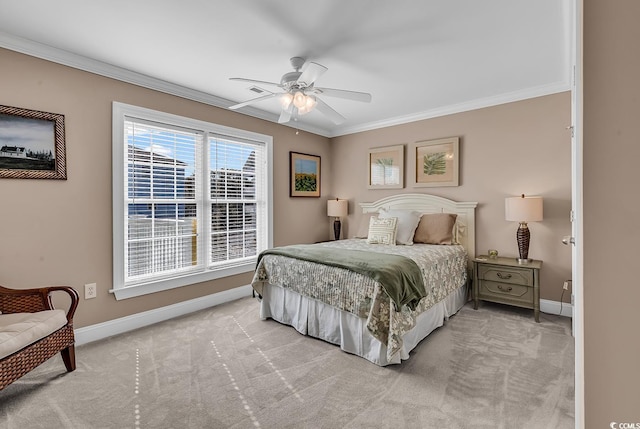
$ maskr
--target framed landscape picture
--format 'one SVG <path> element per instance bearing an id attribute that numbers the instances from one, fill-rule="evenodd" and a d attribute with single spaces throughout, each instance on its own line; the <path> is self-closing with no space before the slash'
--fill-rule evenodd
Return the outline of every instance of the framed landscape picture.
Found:
<path id="1" fill-rule="evenodd" d="M 0 178 L 55 179 L 66 179 L 66 159 L 65 146 L 64 115 L 0 105 Z"/>
<path id="2" fill-rule="evenodd" d="M 290 197 L 320 197 L 321 171 L 321 160 L 320 156 L 306 154 L 295 152 L 290 152 Z"/>
<path id="3" fill-rule="evenodd" d="M 411 158 L 414 165 L 412 177 L 414 187 L 434 187 L 455 186 L 459 185 L 459 137 L 447 138 L 420 142 L 416 142 L 413 146 Z"/>
<path id="4" fill-rule="evenodd" d="M 373 148 L 369 150 L 367 164 L 368 162 L 368 189 L 400 189 L 404 187 L 404 145 L 396 145 L 385 147 Z"/>

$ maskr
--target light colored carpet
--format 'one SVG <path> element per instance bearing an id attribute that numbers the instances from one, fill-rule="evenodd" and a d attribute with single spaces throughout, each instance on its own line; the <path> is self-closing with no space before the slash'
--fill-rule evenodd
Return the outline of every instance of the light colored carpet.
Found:
<path id="1" fill-rule="evenodd" d="M 300 334 L 292 328 L 273 321 L 259 321 L 257 300 L 246 298 L 95 343 L 77 347 L 77 371 L 67 374 L 59 355 L 0 392 L 0 428 L 394 428 L 573 428 L 574 345 L 570 319 L 541 314 L 541 324 L 534 323 L 532 312 L 484 302 L 476 312 L 469 304 L 421 343 L 403 364 L 381 368 L 363 359 L 340 351 L 338 347 Z"/>

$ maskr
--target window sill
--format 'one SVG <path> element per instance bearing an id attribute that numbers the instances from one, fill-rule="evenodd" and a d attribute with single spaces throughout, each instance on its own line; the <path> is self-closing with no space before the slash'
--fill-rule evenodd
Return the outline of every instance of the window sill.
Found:
<path id="1" fill-rule="evenodd" d="M 112 289 L 109 292 L 115 295 L 116 300 L 121 300 L 163 291 L 207 281 L 213 280 L 230 276 L 254 271 L 256 262 L 251 261 L 243 264 L 227 268 L 197 273 L 174 278 L 128 286 L 124 286 Z"/>

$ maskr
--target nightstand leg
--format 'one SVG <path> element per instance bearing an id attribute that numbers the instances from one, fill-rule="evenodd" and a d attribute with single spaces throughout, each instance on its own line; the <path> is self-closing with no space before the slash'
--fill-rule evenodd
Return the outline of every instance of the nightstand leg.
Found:
<path id="1" fill-rule="evenodd" d="M 540 299 L 539 294 L 539 270 L 534 270 L 534 305 L 534 314 L 535 320 L 538 324 L 539 322 Z"/>

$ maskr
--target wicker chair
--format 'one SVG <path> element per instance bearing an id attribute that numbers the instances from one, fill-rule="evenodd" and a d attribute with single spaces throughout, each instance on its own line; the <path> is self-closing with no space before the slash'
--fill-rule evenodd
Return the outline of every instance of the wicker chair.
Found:
<path id="1" fill-rule="evenodd" d="M 60 352 L 68 373 L 76 369 L 75 356 L 73 322 L 73 317 L 78 304 L 78 293 L 69 286 L 54 286 L 35 289 L 14 290 L 0 286 L 0 310 L 1 314 L 18 313 L 32 313 L 40 311 L 54 309 L 52 301 L 52 293 L 56 291 L 66 292 L 71 297 L 71 304 L 66 315 L 67 323 L 60 329 L 0 360 L 0 391 L 13 382 L 38 366 L 56 354 Z"/>

